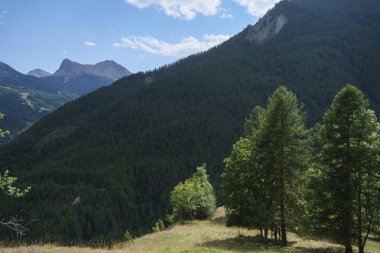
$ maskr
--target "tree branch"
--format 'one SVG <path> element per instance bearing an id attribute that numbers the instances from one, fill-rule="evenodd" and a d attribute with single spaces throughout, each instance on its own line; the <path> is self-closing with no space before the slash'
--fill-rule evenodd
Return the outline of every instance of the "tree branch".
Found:
<path id="1" fill-rule="evenodd" d="M 15 232 L 17 233 L 15 234 L 22 236 L 23 234 L 24 236 L 26 232 L 30 230 L 26 228 L 26 227 L 22 225 L 23 221 L 23 219 L 15 217 L 14 217 L 7 221 L 0 221 L 0 225 L 4 226 Z"/>

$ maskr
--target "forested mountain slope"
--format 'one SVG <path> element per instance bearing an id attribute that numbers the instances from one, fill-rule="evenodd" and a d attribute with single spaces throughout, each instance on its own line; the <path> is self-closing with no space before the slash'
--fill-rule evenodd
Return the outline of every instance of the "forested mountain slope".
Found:
<path id="1" fill-rule="evenodd" d="M 25 220 L 36 220 L 28 224 L 30 228 L 29 238 L 67 241 L 84 240 L 108 240 L 120 237 L 126 229 L 135 233 L 143 233 L 149 230 L 155 221 L 169 212 L 168 199 L 172 187 L 192 174 L 196 166 L 206 162 L 211 179 L 216 187 L 223 166 L 222 162 L 230 150 L 232 143 L 241 135 L 244 119 L 255 105 L 262 104 L 277 86 L 285 85 L 293 91 L 305 105 L 310 127 L 318 120 L 338 90 L 347 83 L 352 83 L 362 89 L 370 99 L 375 110 L 380 114 L 380 0 L 283 0 L 254 26 L 249 26 L 243 31 L 223 44 L 204 53 L 191 56 L 176 63 L 150 72 L 135 74 L 120 80 L 109 87 L 102 88 L 62 107 L 45 117 L 23 134 L 19 139 L 0 150 L 1 169 L 9 169 L 23 184 L 32 185 L 32 190 L 25 198 L 15 203 L 4 201 L 0 204 L 11 214 L 22 209 Z M 71 205 L 79 195 L 80 204 Z"/>

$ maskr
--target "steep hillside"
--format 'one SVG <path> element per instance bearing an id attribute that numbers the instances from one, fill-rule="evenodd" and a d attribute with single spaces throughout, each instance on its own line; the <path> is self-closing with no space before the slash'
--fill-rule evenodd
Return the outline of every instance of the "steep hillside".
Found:
<path id="1" fill-rule="evenodd" d="M 263 103 L 277 86 L 286 85 L 297 94 L 307 110 L 310 126 L 318 120 L 337 91 L 348 82 L 361 88 L 372 101 L 373 108 L 380 114 L 380 0 L 286 0 L 280 3 L 254 26 L 249 26 L 239 34 L 223 44 L 205 53 L 191 56 L 172 65 L 163 67 L 156 71 L 131 75 L 66 105 L 41 120 L 15 141 L 0 151 L 0 159 L 4 167 L 19 177 L 21 183 L 31 185 L 33 190 L 21 201 L 14 203 L 3 201 L 0 205 L 7 205 L 7 212 L 14 213 L 22 209 L 26 220 L 38 220 L 30 224 L 29 239 L 56 240 L 66 242 L 78 240 L 109 240 L 122 237 L 126 228 L 136 234 L 147 232 L 155 221 L 169 212 L 168 198 L 173 186 L 190 175 L 196 166 L 206 162 L 213 183 L 218 189 L 218 179 L 223 166 L 222 161 L 229 152 L 232 144 L 240 136 L 244 119 L 253 106 Z M 73 200 L 79 196 L 81 200 L 80 204 L 72 206 Z"/>

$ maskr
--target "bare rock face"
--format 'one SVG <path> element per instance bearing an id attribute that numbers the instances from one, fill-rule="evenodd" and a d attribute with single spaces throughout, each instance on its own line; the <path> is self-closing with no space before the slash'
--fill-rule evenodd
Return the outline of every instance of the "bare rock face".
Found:
<path id="1" fill-rule="evenodd" d="M 49 72 L 43 70 L 38 68 L 39 69 L 35 69 L 28 72 L 27 75 L 33 76 L 36 77 L 45 77 L 51 75 Z"/>
<path id="2" fill-rule="evenodd" d="M 255 24 L 248 29 L 246 35 L 246 39 L 252 42 L 255 42 L 260 44 L 271 38 L 272 38 L 277 35 L 288 21 L 286 17 L 282 14 L 277 15 L 273 13 L 270 12 L 266 15 Z"/>

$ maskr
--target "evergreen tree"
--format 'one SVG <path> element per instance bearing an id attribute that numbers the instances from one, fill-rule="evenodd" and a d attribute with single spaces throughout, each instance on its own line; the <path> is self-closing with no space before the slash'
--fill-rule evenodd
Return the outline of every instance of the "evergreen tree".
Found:
<path id="1" fill-rule="evenodd" d="M 336 234 L 336 239 L 344 245 L 346 253 L 351 253 L 354 239 L 359 247 L 359 252 L 363 253 L 366 241 L 378 214 L 379 196 L 379 180 L 380 176 L 379 165 L 379 124 L 374 112 L 369 109 L 369 103 L 362 92 L 352 85 L 346 85 L 336 96 L 330 108 L 324 115 L 323 123 L 319 129 L 321 150 L 319 155 L 321 170 L 321 184 L 318 190 L 323 198 L 321 202 L 322 217 L 325 225 Z"/>
<path id="2" fill-rule="evenodd" d="M 305 117 L 295 95 L 290 91 L 284 87 L 279 87 L 269 99 L 266 114 L 265 120 L 258 135 L 257 146 L 257 151 L 258 161 L 263 170 L 267 172 L 266 178 L 270 183 L 274 210 L 277 211 L 280 228 L 281 242 L 283 246 L 287 245 L 287 217 L 291 216 L 290 210 L 295 207 L 291 205 L 298 202 L 293 200 L 291 192 L 296 191 L 295 186 L 296 179 L 299 174 L 307 169 L 309 158 L 310 160 L 310 144 L 307 137 L 308 132 L 305 126 Z"/>
<path id="3" fill-rule="evenodd" d="M 257 161 L 255 153 L 257 153 L 256 142 L 260 128 L 265 118 L 265 109 L 256 105 L 245 122 L 245 133 L 244 138 L 242 138 L 233 145 L 233 149 L 229 157 L 224 160 L 225 166 L 222 176 L 222 190 L 223 202 L 226 208 L 227 226 L 240 226 L 252 229 L 259 229 L 261 232 L 262 241 L 266 241 L 268 234 L 268 230 L 273 223 L 273 215 L 271 206 L 271 200 L 266 181 L 263 180 L 265 173 L 261 168 Z"/>
<path id="4" fill-rule="evenodd" d="M 230 157 L 225 159 L 225 170 L 222 176 L 223 180 L 222 190 L 227 211 L 227 224 L 259 229 L 265 235 L 261 234 L 263 239 L 267 239 L 268 229 L 272 229 L 277 242 L 277 235 L 281 236 L 281 244 L 286 246 L 287 242 L 286 234 L 287 218 L 297 219 L 296 213 L 299 195 L 294 193 L 300 190 L 298 179 L 306 169 L 308 164 L 310 151 L 309 142 L 307 138 L 308 133 L 304 124 L 305 118 L 294 94 L 284 87 L 279 87 L 269 99 L 267 110 L 259 107 L 254 108 L 245 124 L 245 138 L 240 139 L 234 146 Z"/>

